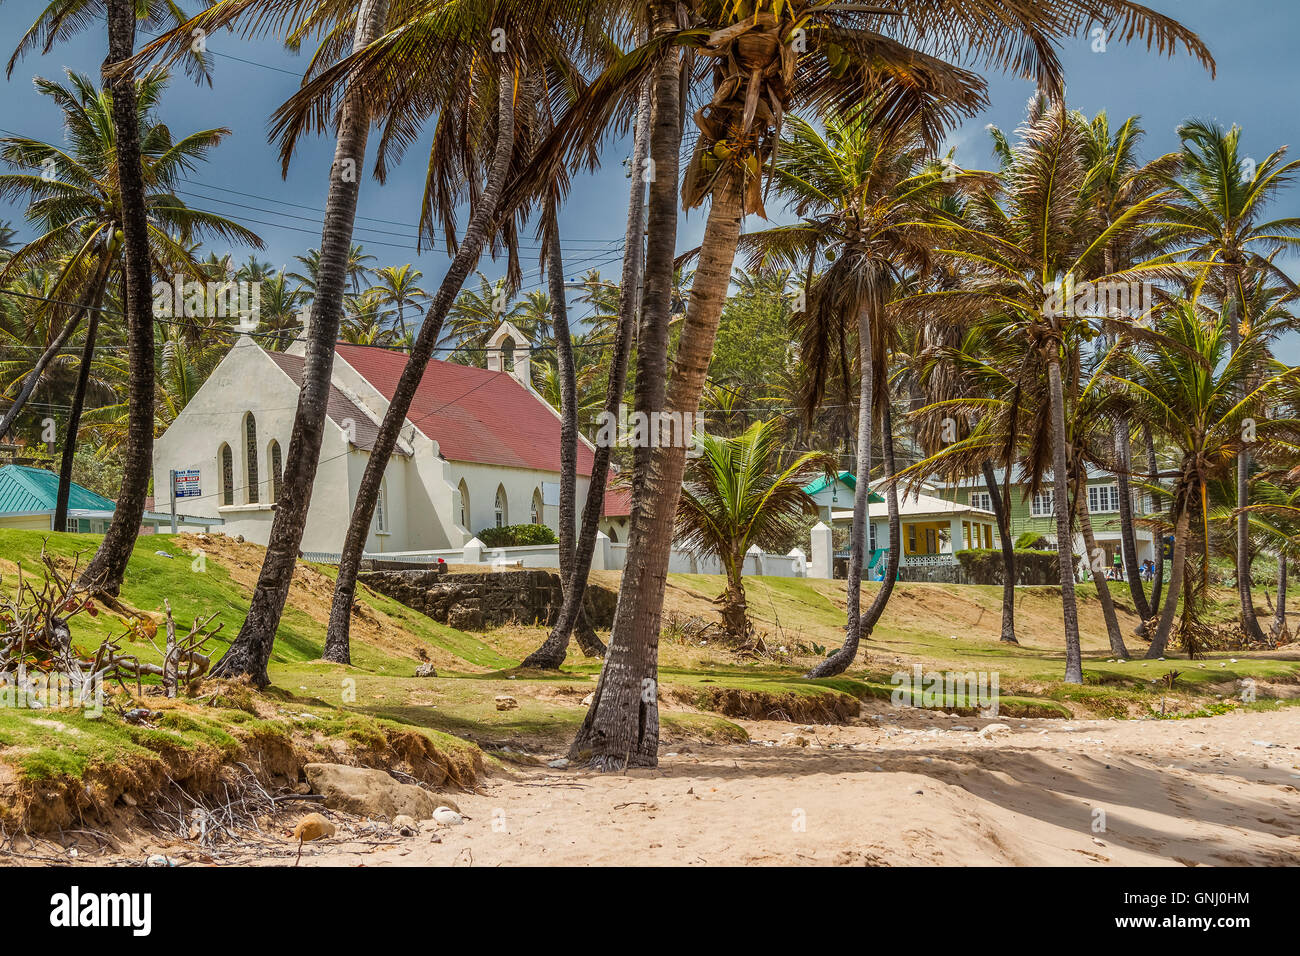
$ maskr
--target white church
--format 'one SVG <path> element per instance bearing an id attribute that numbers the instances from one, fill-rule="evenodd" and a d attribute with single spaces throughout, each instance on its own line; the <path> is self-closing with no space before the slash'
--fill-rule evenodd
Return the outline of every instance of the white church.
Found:
<path id="1" fill-rule="evenodd" d="M 531 387 L 528 339 L 507 321 L 489 338 L 486 370 L 432 359 L 411 405 L 395 452 L 388 465 L 366 549 L 367 553 L 458 549 L 484 528 L 527 523 L 545 524 L 558 531 L 560 414 Z M 269 535 L 299 394 L 306 346 L 301 336 L 286 352 L 267 351 L 245 334 L 237 342 L 154 446 L 154 486 L 158 510 L 168 507 L 172 471 L 178 473 L 177 511 L 187 515 L 222 519 L 221 532 L 265 545 Z M 339 553 L 367 460 L 407 358 L 401 351 L 339 343 L 336 350 L 325 434 L 302 546 L 304 552 Z M 577 461 L 579 515 L 585 503 L 594 448 L 580 435 Z M 611 521 L 602 521 L 602 530 L 613 531 Z"/>

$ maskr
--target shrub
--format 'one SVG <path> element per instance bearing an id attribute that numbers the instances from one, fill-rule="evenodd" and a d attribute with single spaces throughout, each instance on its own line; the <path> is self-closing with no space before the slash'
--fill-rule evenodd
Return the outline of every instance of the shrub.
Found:
<path id="1" fill-rule="evenodd" d="M 1048 585 L 1060 582 L 1059 569 L 1056 550 L 1015 549 L 1014 554 L 1017 579 L 1016 584 L 1033 585 Z M 1001 551 L 988 549 L 969 549 L 957 551 L 954 555 L 972 582 L 979 584 L 1002 584 L 1003 563 Z"/>
<path id="2" fill-rule="evenodd" d="M 536 524 L 521 524 L 484 528 L 476 536 L 488 548 L 557 544 L 557 538 L 553 530 L 546 525 Z"/>

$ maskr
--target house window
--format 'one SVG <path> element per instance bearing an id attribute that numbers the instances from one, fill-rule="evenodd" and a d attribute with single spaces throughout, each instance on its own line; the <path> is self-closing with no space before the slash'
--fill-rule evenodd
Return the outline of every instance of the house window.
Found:
<path id="1" fill-rule="evenodd" d="M 1033 495 L 1031 503 L 1031 514 L 1036 517 L 1051 517 L 1055 515 L 1054 502 L 1054 490 L 1049 490 Z"/>
<path id="2" fill-rule="evenodd" d="M 495 527 L 504 527 L 508 522 L 508 504 L 504 488 L 499 486 L 496 496 L 494 513 Z"/>
<path id="3" fill-rule="evenodd" d="M 617 530 L 612 524 L 609 528 L 609 532 L 608 536 L 611 543 L 618 543 L 618 539 Z"/>
<path id="4" fill-rule="evenodd" d="M 875 522 L 868 522 L 869 532 L 869 551 L 874 552 L 877 548 L 877 534 Z"/>
<path id="5" fill-rule="evenodd" d="M 916 553 L 917 547 L 917 533 L 915 525 L 908 525 L 908 544 L 907 549 L 909 553 Z"/>
<path id="6" fill-rule="evenodd" d="M 256 426 L 253 414 L 249 412 L 245 418 L 245 427 L 247 498 L 248 503 L 255 503 L 259 502 Z"/>
<path id="7" fill-rule="evenodd" d="M 972 492 L 970 500 L 971 506 L 977 509 L 992 512 L 992 507 L 991 496 L 989 492 Z"/>
<path id="8" fill-rule="evenodd" d="M 377 497 L 374 515 L 374 522 L 376 533 L 388 533 L 386 489 L 386 483 L 383 483 Z"/>
<path id="9" fill-rule="evenodd" d="M 282 488 L 282 458 L 281 449 L 278 441 L 274 440 L 270 443 L 268 450 L 268 456 L 271 468 L 271 494 L 270 501 L 274 502 L 279 500 Z"/>
<path id="10" fill-rule="evenodd" d="M 79 533 L 79 519 L 71 517 L 67 517 L 65 525 L 65 531 L 72 533 Z"/>
<path id="11" fill-rule="evenodd" d="M 228 444 L 223 444 L 219 452 L 221 474 L 222 502 L 223 506 L 232 506 L 234 502 L 233 451 Z"/>
<path id="12" fill-rule="evenodd" d="M 543 500 L 540 489 L 535 489 L 532 501 L 532 505 L 530 519 L 532 524 L 542 524 L 544 511 Z"/>
<path id="13" fill-rule="evenodd" d="M 1088 505 L 1090 513 L 1105 513 L 1118 511 L 1119 494 L 1117 484 L 1109 484 L 1107 485 L 1089 485 L 1088 490 Z"/>

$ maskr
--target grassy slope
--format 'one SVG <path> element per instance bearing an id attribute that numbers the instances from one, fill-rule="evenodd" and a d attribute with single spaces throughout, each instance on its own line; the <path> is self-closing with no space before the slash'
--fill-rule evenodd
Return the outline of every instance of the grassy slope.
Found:
<path id="1" fill-rule="evenodd" d="M 1218 706 L 1216 695 L 1233 696 L 1234 681 L 1247 677 L 1290 684 L 1300 678 L 1300 663 L 1277 654 L 1187 662 L 1110 662 L 1097 599 L 1089 587 L 1080 588 L 1087 682 L 1082 688 L 1063 685 L 1058 593 L 1052 588 L 1021 589 L 1016 605 L 1021 647 L 998 643 L 1001 589 L 923 584 L 899 585 L 886 615 L 866 646 L 866 658 L 840 678 L 811 682 L 801 676 L 816 659 L 813 646 L 835 647 L 841 639 L 845 590 L 841 582 L 770 578 L 748 581 L 751 614 L 771 645 L 787 649 L 778 660 L 747 664 L 716 644 L 691 639 L 680 625 L 693 618 L 713 620 L 718 580 L 703 575 L 672 575 L 667 597 L 661 673 L 668 703 L 664 711 L 665 735 L 737 740 L 744 732 L 721 717 L 695 712 L 708 706 L 721 687 L 777 701 L 842 694 L 857 700 L 889 698 L 892 674 L 922 663 L 927 670 L 998 671 L 1006 713 L 1045 716 L 1084 713 L 1122 716 L 1157 709 L 1165 688 L 1156 680 L 1172 668 L 1181 672 L 1170 709 L 1187 713 Z M 307 567 L 296 577 L 270 669 L 274 684 L 289 698 L 288 713 L 315 706 L 317 716 L 358 714 L 384 727 L 409 727 L 443 740 L 441 733 L 460 735 L 486 745 L 564 746 L 585 713 L 580 700 L 593 689 L 599 663 L 572 653 L 561 674 L 517 671 L 517 663 L 543 638 L 541 627 L 512 627 L 477 636 L 445 627 L 380 595 L 361 590 L 362 619 L 354 635 L 352 668 L 319 662 L 332 569 Z M 239 628 L 256 575 L 259 549 L 216 537 L 204 546 L 204 570 L 195 571 L 192 536 L 140 538 L 122 596 L 123 603 L 159 622 L 164 598 L 169 599 L 179 623 L 215 611 L 225 630 L 212 647 L 218 656 Z M 32 775 L 84 772 L 86 760 L 110 759 L 125 747 L 150 747 L 135 728 L 101 723 L 77 737 L 67 758 L 39 754 L 78 735 L 32 723 L 32 712 L 7 713 L 0 722 L 0 743 L 23 756 L 0 755 Z M 98 543 L 91 537 L 0 530 L 0 591 L 13 592 L 17 560 L 31 573 L 43 543 L 65 563 Z M 117 615 L 76 616 L 73 633 L 82 648 L 125 629 Z M 242 718 L 226 714 L 222 728 L 195 728 L 193 733 L 219 751 Z M 419 660 L 433 660 L 440 677 L 422 679 L 411 676 Z M 143 658 L 157 660 L 156 648 L 142 639 L 129 646 Z M 513 696 L 519 707 L 497 711 L 497 695 Z M 1124 613 L 1128 594 L 1118 584 L 1112 592 Z M 1130 652 L 1140 655 L 1143 645 L 1130 637 Z M 1136 620 L 1125 611 L 1126 632 Z"/>

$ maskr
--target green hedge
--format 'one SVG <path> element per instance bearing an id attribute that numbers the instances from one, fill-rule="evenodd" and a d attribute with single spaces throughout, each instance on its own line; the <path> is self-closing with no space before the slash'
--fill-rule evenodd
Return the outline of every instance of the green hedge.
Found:
<path id="1" fill-rule="evenodd" d="M 1030 585 L 1048 585 L 1060 583 L 1058 556 L 1055 550 L 1015 549 L 1014 554 L 1016 568 L 1017 584 Z M 1001 549 L 969 549 L 957 551 L 955 556 L 962 568 L 975 584 L 1003 584 L 1003 560 Z"/>
<path id="2" fill-rule="evenodd" d="M 484 528 L 476 536 L 488 548 L 557 544 L 557 538 L 553 530 L 547 526 L 538 524 L 521 524 Z"/>

